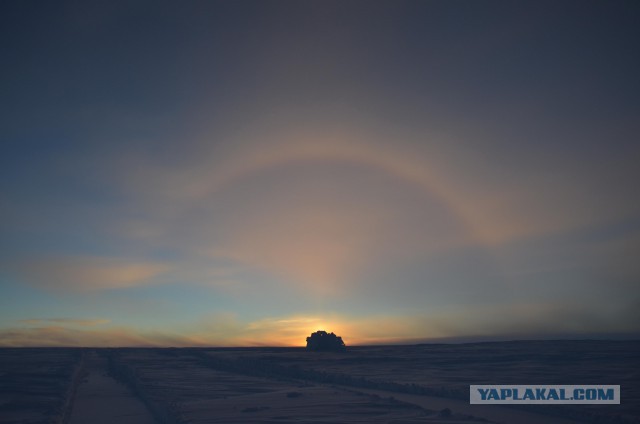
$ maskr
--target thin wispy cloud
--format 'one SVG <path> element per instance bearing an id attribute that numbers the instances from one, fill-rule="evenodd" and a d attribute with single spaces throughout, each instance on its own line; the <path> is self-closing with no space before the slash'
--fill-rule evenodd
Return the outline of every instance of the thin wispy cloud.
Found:
<path id="1" fill-rule="evenodd" d="M 24 319 L 19 321 L 20 323 L 30 325 L 36 325 L 40 326 L 57 324 L 64 325 L 69 325 L 87 327 L 97 326 L 107 324 L 112 321 L 108 319 L 86 319 L 64 318 L 35 318 L 33 319 Z"/>
<path id="2" fill-rule="evenodd" d="M 133 346 L 140 347 L 195 346 L 202 345 L 198 340 L 192 339 L 187 336 L 162 332 L 154 332 L 146 333 L 131 328 L 119 327 L 100 330 L 88 330 L 58 326 L 46 326 L 33 328 L 13 328 L 0 330 L 0 345 L 4 347 L 52 347 L 56 346 L 75 347 L 120 347 Z"/>
<path id="3" fill-rule="evenodd" d="M 108 257 L 90 256 L 60 256 L 56 257 L 39 257 L 19 259 L 7 266 L 9 270 L 23 280 L 38 287 L 53 290 L 83 291 L 87 292 L 114 289 L 123 289 L 151 284 L 155 278 L 170 270 L 171 266 L 165 263 L 150 261 L 133 261 L 129 259 Z"/>

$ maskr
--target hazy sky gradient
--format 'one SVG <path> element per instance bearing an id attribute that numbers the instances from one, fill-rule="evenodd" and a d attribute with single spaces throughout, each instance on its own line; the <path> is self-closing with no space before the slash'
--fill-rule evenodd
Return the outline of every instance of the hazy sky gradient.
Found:
<path id="1" fill-rule="evenodd" d="M 640 332 L 640 139 L 640 5 L 634 1 L 325 1 L 45 2 L 17 1 L 0 3 L 0 108 L 0 346 L 55 345 L 301 345 L 310 331 L 334 330 L 349 343 L 409 342 L 451 338 L 636 337 Z"/>

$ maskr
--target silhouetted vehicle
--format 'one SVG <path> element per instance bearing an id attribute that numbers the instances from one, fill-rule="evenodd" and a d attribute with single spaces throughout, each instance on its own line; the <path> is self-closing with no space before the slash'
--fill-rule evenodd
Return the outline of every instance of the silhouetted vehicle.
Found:
<path id="1" fill-rule="evenodd" d="M 328 333 L 325 331 L 320 330 L 311 334 L 311 336 L 306 338 L 307 344 L 307 349 L 313 351 L 344 351 L 346 347 L 341 337 L 338 336 L 333 333 Z"/>

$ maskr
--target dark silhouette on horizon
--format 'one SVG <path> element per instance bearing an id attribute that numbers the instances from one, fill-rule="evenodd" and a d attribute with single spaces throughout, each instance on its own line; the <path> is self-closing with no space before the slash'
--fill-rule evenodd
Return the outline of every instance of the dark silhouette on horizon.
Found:
<path id="1" fill-rule="evenodd" d="M 322 329 L 311 334 L 311 336 L 306 338 L 307 344 L 307 349 L 313 351 L 345 351 L 346 347 L 341 337 L 338 336 L 333 333 L 334 332 L 328 333 Z"/>

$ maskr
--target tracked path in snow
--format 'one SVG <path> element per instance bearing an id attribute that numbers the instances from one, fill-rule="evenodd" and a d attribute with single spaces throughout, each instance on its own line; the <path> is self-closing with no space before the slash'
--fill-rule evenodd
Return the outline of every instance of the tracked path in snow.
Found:
<path id="1" fill-rule="evenodd" d="M 72 403 L 70 416 L 68 424 L 111 424 L 115 423 L 122 424 L 158 424 L 144 404 L 133 394 L 129 388 L 117 381 L 109 375 L 107 359 L 94 351 L 87 354 L 82 380 L 77 389 Z"/>

